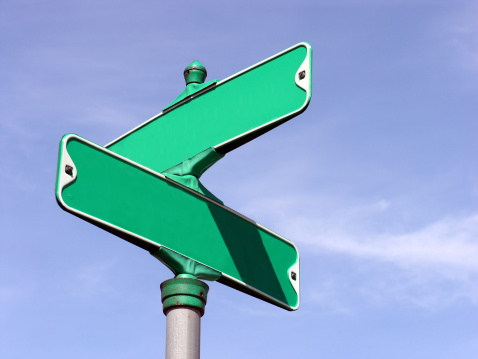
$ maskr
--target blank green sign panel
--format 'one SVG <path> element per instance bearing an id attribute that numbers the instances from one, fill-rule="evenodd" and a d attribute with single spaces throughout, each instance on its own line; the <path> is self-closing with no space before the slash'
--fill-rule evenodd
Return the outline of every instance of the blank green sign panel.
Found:
<path id="1" fill-rule="evenodd" d="M 297 250 L 291 242 L 224 206 L 155 172 L 75 135 L 67 135 L 61 140 L 56 192 L 57 200 L 62 208 L 151 252 L 163 247 L 187 257 L 220 273 L 219 281 L 289 310 L 297 309 L 299 302 L 299 259 Z"/>
<path id="2" fill-rule="evenodd" d="M 300 43 L 237 74 L 214 84 L 171 107 L 105 146 L 110 150 L 158 172 L 162 172 L 211 147 L 220 153 L 224 154 L 272 129 L 304 111 L 309 103 L 311 96 L 311 47 L 306 43 Z"/>

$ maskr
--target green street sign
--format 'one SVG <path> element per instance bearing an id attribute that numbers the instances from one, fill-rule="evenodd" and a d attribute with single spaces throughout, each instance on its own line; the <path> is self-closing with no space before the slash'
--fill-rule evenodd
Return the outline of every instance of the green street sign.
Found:
<path id="1" fill-rule="evenodd" d="M 185 69 L 187 86 L 183 93 L 159 114 L 103 147 L 74 135 L 66 135 L 61 141 L 58 167 L 56 193 L 57 201 L 63 209 L 104 229 L 148 251 L 167 266 L 177 275 L 192 275 L 198 278 L 215 280 L 286 309 L 295 310 L 299 305 L 299 256 L 296 248 L 291 242 L 226 206 L 199 182 L 200 176 L 227 153 L 276 127 L 304 111 L 308 106 L 311 96 L 311 47 L 306 43 L 300 43 L 224 80 L 205 83 L 206 69 L 196 61 Z"/>
<path id="2" fill-rule="evenodd" d="M 56 190 L 57 201 L 63 209 L 128 241 L 148 251 L 164 263 L 177 274 L 188 274 L 204 279 L 215 280 L 289 310 L 296 310 L 299 305 L 299 257 L 296 247 L 291 242 L 218 202 L 172 180 L 161 174 L 75 135 L 70 134 L 63 137 L 60 143 Z"/>
<path id="3" fill-rule="evenodd" d="M 261 135 L 301 113 L 307 108 L 311 97 L 311 65 L 312 57 L 310 44 L 300 43 L 284 51 L 219 82 L 214 81 L 204 84 L 190 83 L 180 97 L 180 101 L 174 103 L 161 113 L 133 129 L 105 146 L 112 151 L 158 172 L 163 172 L 204 151 L 211 149 L 220 154 L 224 154 Z"/>

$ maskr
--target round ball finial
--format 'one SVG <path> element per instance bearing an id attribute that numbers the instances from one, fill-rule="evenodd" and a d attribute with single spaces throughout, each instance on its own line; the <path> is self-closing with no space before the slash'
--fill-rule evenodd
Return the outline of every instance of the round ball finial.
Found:
<path id="1" fill-rule="evenodd" d="M 197 83 L 201 84 L 205 81 L 207 74 L 206 68 L 197 61 L 195 61 L 184 69 L 184 76 L 187 86 L 191 83 Z"/>

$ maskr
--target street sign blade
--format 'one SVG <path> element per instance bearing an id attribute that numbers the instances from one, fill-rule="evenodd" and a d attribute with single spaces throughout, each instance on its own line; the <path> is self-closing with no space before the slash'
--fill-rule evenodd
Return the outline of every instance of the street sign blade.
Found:
<path id="1" fill-rule="evenodd" d="M 209 148 L 213 148 L 219 153 L 226 153 L 261 135 L 304 111 L 308 105 L 311 97 L 311 63 L 312 59 L 311 48 L 307 43 L 300 43 L 288 49 L 217 83 L 207 87 L 203 90 L 184 99 L 105 146 L 112 151 L 158 172 L 162 172 Z"/>
<path id="2" fill-rule="evenodd" d="M 71 133 L 62 138 L 60 145 L 56 190 L 57 201 L 63 209 L 127 240 L 151 252 L 166 248 L 221 273 L 220 282 L 289 310 L 296 310 L 299 305 L 299 257 L 297 249 L 291 242 L 229 208 L 171 180 L 162 175 Z"/>

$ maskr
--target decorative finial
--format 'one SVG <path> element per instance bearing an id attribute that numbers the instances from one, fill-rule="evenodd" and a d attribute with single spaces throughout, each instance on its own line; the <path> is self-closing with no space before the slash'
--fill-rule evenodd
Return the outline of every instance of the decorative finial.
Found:
<path id="1" fill-rule="evenodd" d="M 197 61 L 195 61 L 184 69 L 184 77 L 186 81 L 186 85 L 189 85 L 191 83 L 197 83 L 201 84 L 205 81 L 207 74 L 206 68 Z"/>

